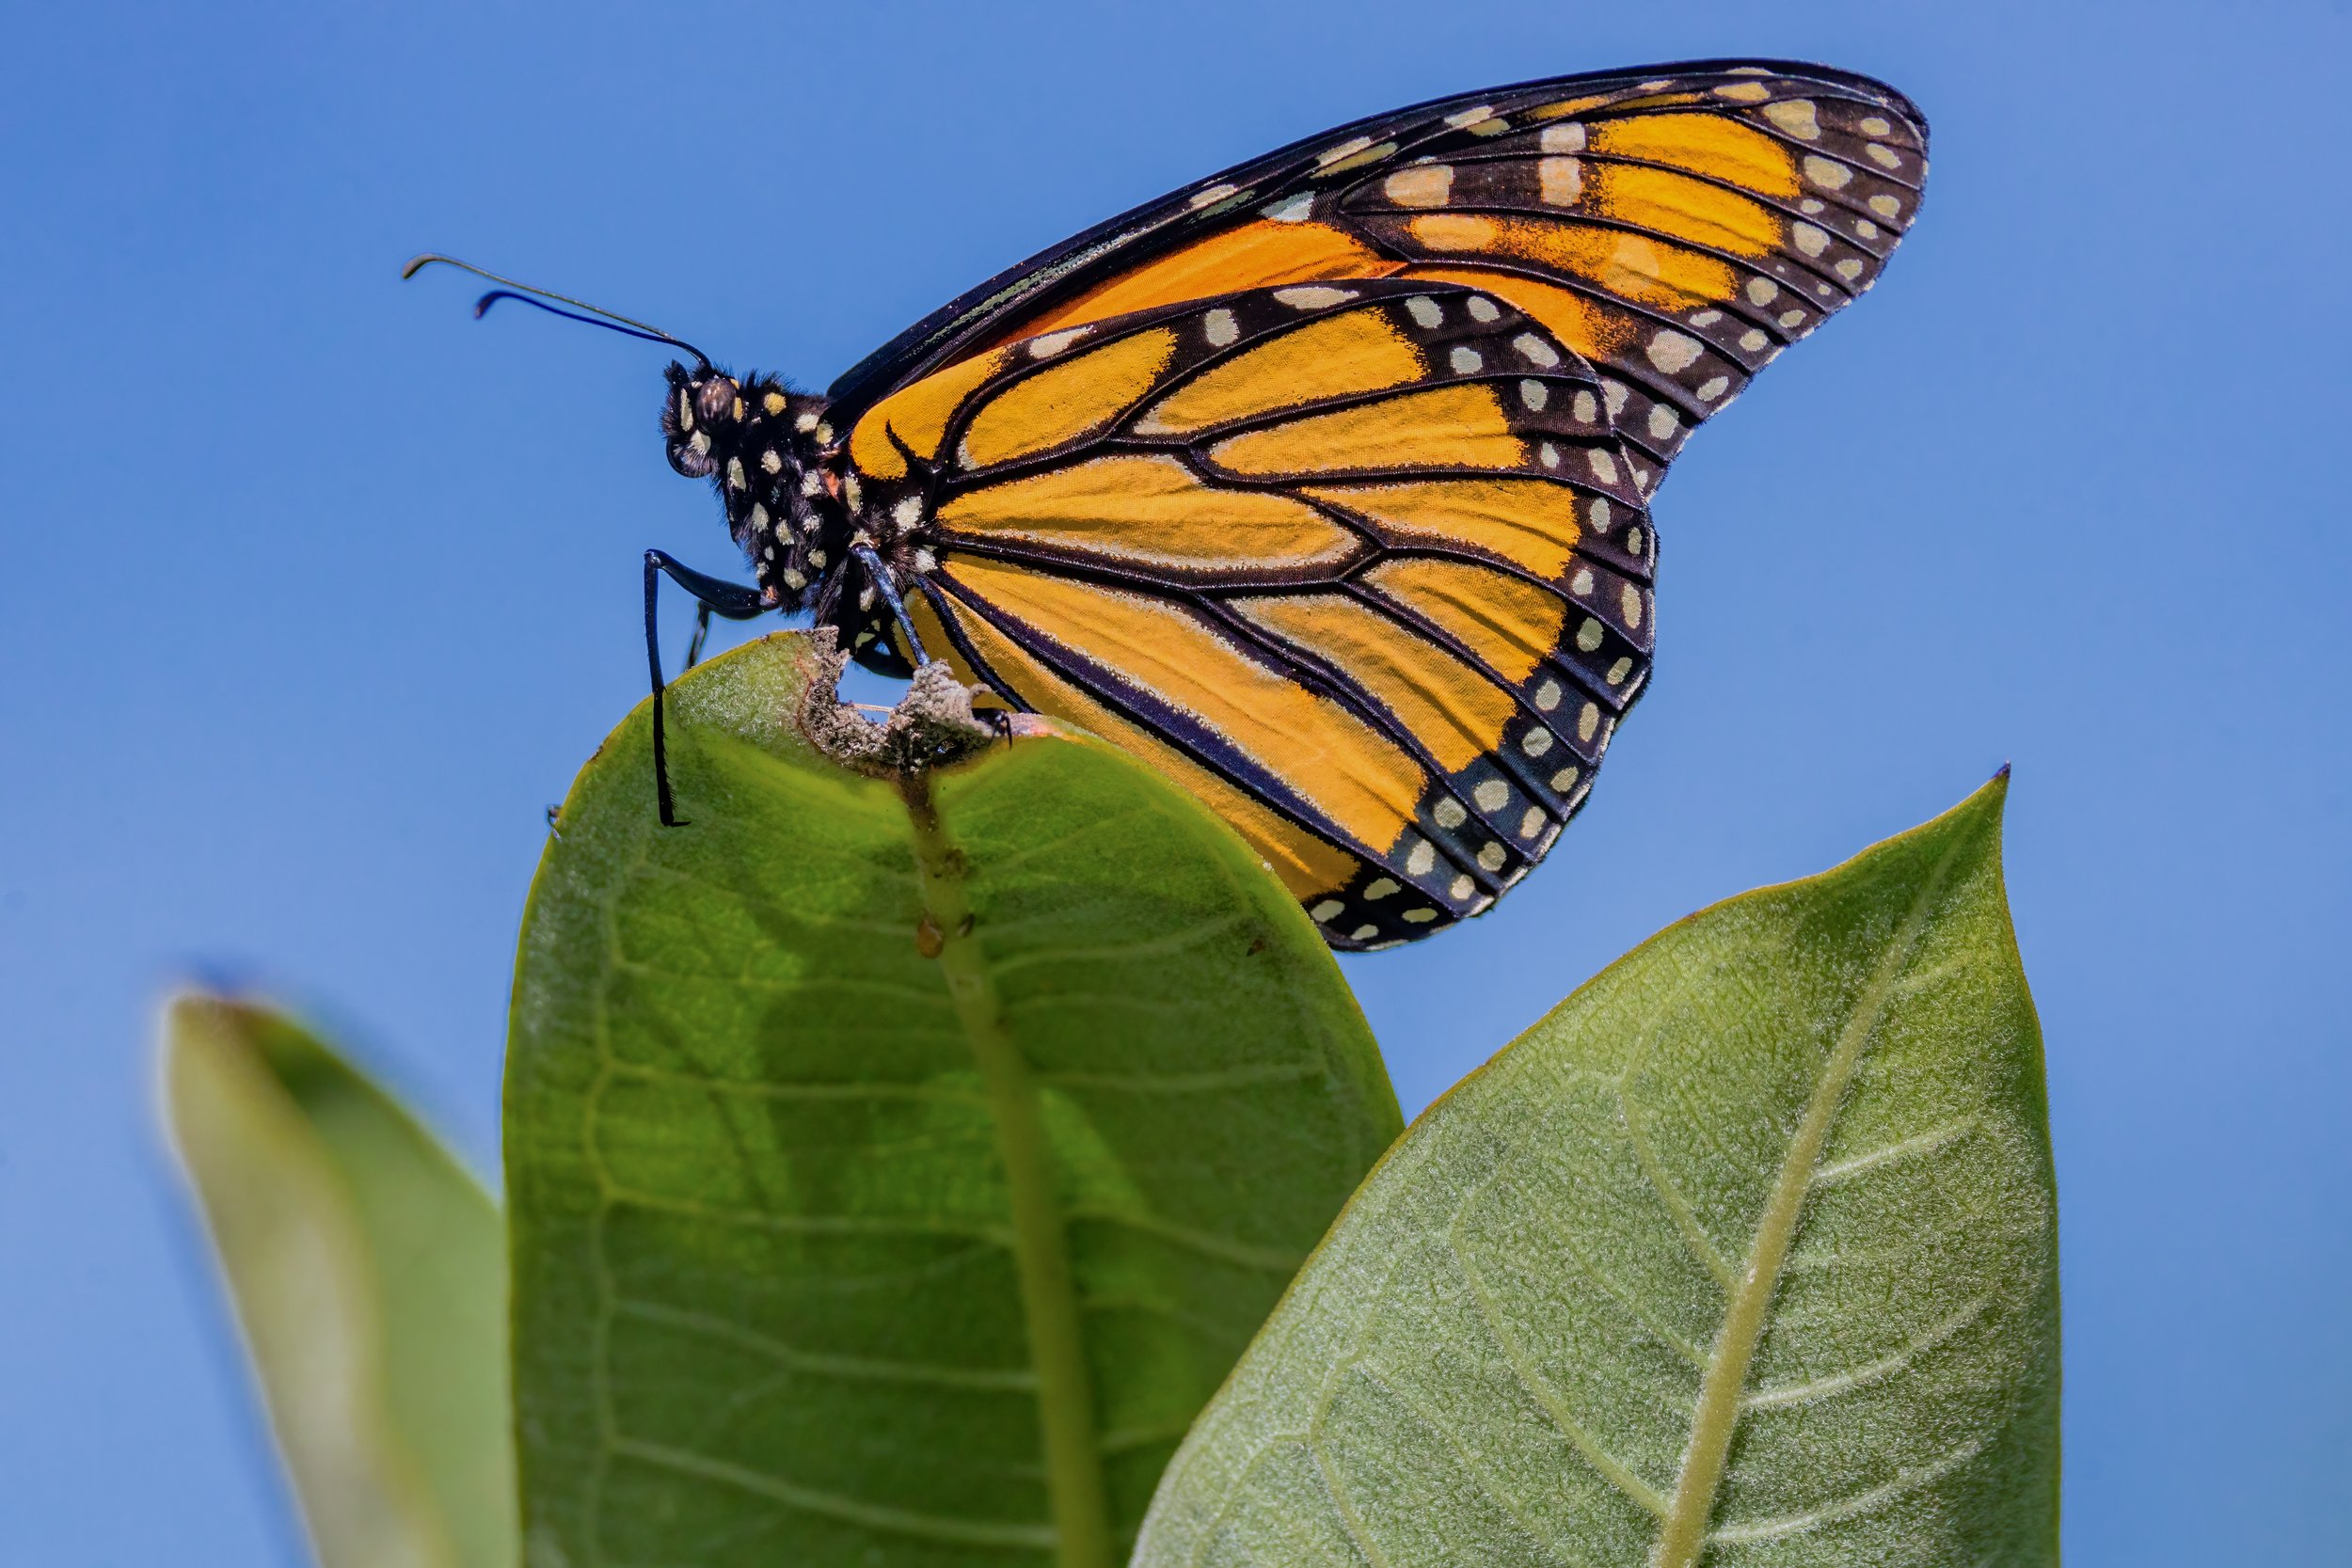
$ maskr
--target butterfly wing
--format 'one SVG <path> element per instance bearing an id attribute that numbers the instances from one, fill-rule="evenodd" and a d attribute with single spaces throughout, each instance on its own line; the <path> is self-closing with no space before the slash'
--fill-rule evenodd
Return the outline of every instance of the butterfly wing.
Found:
<path id="1" fill-rule="evenodd" d="M 1610 425 L 1599 375 L 1539 322 L 1497 294 L 1454 283 L 1378 279 L 1253 290 L 1093 322 L 992 349 L 884 400 L 851 433 L 849 459 L 864 510 L 923 544 L 914 616 L 920 636 L 1010 705 L 1054 714 L 1120 742 L 1214 806 L 1243 832 L 1343 947 L 1385 946 L 1481 911 L 1540 858 L 1582 801 L 1614 725 L 1642 688 L 1650 649 L 1650 538 L 1630 448 Z"/>
<path id="2" fill-rule="evenodd" d="M 1763 364 L 1870 286 L 1917 207 L 1927 129 L 1908 102 L 1878 83 L 1816 66 L 1712 62 L 1529 84 L 1423 104 L 1312 137 L 1108 222 L 947 305 L 843 377 L 832 391 L 851 506 L 919 540 L 917 629 L 1011 705 L 1056 714 L 1121 742 L 1209 803 L 1249 838 L 1343 948 L 1416 938 L 1486 907 L 1537 861 L 1584 798 L 1604 748 L 1648 671 L 1653 540 L 1645 500 L 1691 428 L 1731 401 Z"/>
<path id="3" fill-rule="evenodd" d="M 1864 76 L 1784 61 L 1713 61 L 1553 79 L 1436 101 L 1314 135 L 1123 214 L 991 280 L 927 318 L 843 376 L 832 389 L 836 426 L 845 427 L 898 388 L 1001 343 L 1170 303 L 1254 288 L 1386 277 L 1464 282 L 1508 297 L 1601 371 L 1613 418 L 1640 451 L 1646 487 L 1694 425 L 1731 401 L 1763 364 L 1870 286 L 1915 212 L 1925 173 L 1926 121 L 1899 93 Z"/>

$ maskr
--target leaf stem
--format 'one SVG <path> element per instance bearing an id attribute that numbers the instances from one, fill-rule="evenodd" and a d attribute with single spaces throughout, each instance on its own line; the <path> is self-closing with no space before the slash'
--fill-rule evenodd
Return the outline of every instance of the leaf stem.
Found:
<path id="1" fill-rule="evenodd" d="M 1009 1033 L 981 947 L 970 933 L 964 859 L 939 821 L 928 769 L 902 779 L 901 789 L 914 830 L 918 875 L 928 920 L 940 943 L 937 960 L 983 1085 L 996 1132 L 1013 1227 L 1015 1261 L 1032 1366 L 1035 1370 L 1057 1568 L 1113 1568 L 1117 1559 L 1110 1523 L 1106 1482 L 1064 1216 L 1048 1154 L 1037 1076 Z"/>
<path id="2" fill-rule="evenodd" d="M 1707 1544 L 1707 1528 L 1742 1406 L 1742 1398 L 1755 1354 L 1827 1136 L 1863 1052 L 1888 1008 L 1897 984 L 1961 843 L 1957 841 L 1941 857 L 1920 888 L 1859 997 L 1823 1067 L 1756 1227 L 1744 1270 L 1734 1289 L 1702 1383 L 1692 1438 L 1652 1559 L 1653 1568 L 1694 1568 Z"/>

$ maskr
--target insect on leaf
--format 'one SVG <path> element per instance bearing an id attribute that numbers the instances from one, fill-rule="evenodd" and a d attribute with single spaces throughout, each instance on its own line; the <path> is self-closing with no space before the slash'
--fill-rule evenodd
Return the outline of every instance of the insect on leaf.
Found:
<path id="1" fill-rule="evenodd" d="M 1166 1459 L 1400 1121 L 1372 1038 L 1312 925 L 1228 828 L 1111 747 L 1063 734 L 1028 733 L 912 781 L 843 768 L 802 738 L 816 709 L 842 722 L 809 640 L 783 633 L 701 666 L 671 689 L 670 756 L 684 829 L 657 824 L 642 707 L 580 776 L 542 866 L 520 945 L 506 1105 L 526 1541 L 548 1562 L 1043 1564 L 1092 1568 L 1121 1560 Z"/>

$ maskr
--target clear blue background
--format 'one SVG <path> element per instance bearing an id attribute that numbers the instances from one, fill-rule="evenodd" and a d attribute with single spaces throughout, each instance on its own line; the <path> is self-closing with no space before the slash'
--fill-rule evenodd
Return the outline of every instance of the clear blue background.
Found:
<path id="1" fill-rule="evenodd" d="M 2008 857 L 2017 926 L 2046 1027 L 2064 1230 L 2067 1543 L 2077 1565 L 2352 1561 L 2352 1068 L 2344 1016 L 2351 561 L 2344 489 L 2352 21 L 2344 0 L 2223 5 L 1412 3 L 476 7 L 416 0 L 397 7 L 12 5 L 0 36 L 0 1564 L 294 1564 L 299 1545 L 151 1109 L 151 1029 L 166 989 L 198 974 L 258 983 L 342 1026 L 480 1162 L 491 1160 L 510 945 L 549 801 L 642 689 L 637 551 L 657 544 L 714 570 L 734 566 L 708 492 L 672 477 L 657 450 L 658 353 L 518 311 L 470 324 L 459 278 L 395 280 L 403 258 L 436 245 L 660 322 L 722 355 L 818 385 L 939 300 L 1068 231 L 1244 156 L 1364 112 L 1531 75 L 1742 52 L 1820 58 L 1885 76 L 1931 113 L 1936 158 L 1924 218 L 1883 285 L 1695 440 L 1658 499 L 1665 544 L 1658 676 L 1586 812 L 1538 876 L 1475 927 L 1349 966 L 1412 1111 L 1644 934 L 1726 894 L 1817 870 L 1947 805 L 2014 760 Z"/>

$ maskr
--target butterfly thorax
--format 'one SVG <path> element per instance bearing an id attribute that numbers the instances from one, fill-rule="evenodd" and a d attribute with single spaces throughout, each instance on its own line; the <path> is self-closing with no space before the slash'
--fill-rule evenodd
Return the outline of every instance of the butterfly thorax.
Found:
<path id="1" fill-rule="evenodd" d="M 829 573 L 836 571 L 848 553 L 851 527 L 828 452 L 834 434 L 825 420 L 825 398 L 791 390 L 772 376 L 736 378 L 708 368 L 691 372 L 673 362 L 661 422 L 670 465 L 684 477 L 710 479 L 719 496 L 731 534 L 754 568 L 758 585 L 771 606 L 787 612 L 817 605 Z"/>

